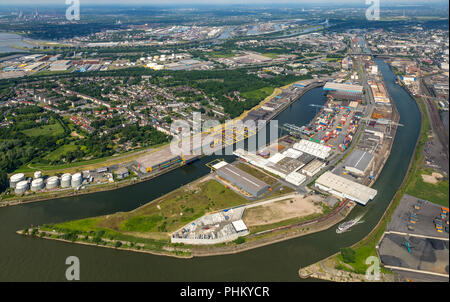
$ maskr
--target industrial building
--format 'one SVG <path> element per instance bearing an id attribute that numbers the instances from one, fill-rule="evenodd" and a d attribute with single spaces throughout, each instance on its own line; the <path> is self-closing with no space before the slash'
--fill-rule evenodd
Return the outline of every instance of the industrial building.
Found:
<path id="1" fill-rule="evenodd" d="M 373 154 L 368 153 L 368 152 L 357 149 L 356 148 L 349 156 L 346 160 L 344 164 L 344 166 L 345 170 L 358 175 L 364 175 L 373 161 L 374 157 Z"/>
<path id="2" fill-rule="evenodd" d="M 303 139 L 299 142 L 294 144 L 293 148 L 302 152 L 305 153 L 312 155 L 321 159 L 326 159 L 330 154 L 332 149 L 330 147 L 317 143 Z"/>
<path id="3" fill-rule="evenodd" d="M 125 178 L 129 176 L 129 170 L 127 168 L 123 167 L 121 168 L 119 168 L 115 173 L 117 177 L 117 179 L 121 179 Z"/>
<path id="4" fill-rule="evenodd" d="M 318 178 L 315 182 L 315 186 L 319 189 L 341 198 L 347 198 L 363 205 L 365 205 L 376 196 L 377 190 L 373 189 L 369 187 L 358 183 L 327 171 Z"/>
<path id="5" fill-rule="evenodd" d="M 296 172 L 293 172 L 286 176 L 285 180 L 290 183 L 296 186 L 298 186 L 302 184 L 306 179 L 306 176 L 300 173 Z"/>
<path id="6" fill-rule="evenodd" d="M 234 221 L 233 220 L 232 225 L 234 229 L 237 233 L 241 232 L 248 231 L 248 229 L 243 220 L 241 218 L 240 220 Z"/>
<path id="7" fill-rule="evenodd" d="M 142 173 L 149 173 L 159 171 L 175 164 L 183 161 L 183 157 L 180 155 L 175 155 L 170 152 L 171 151 L 166 148 L 159 150 L 139 158 L 135 162 L 135 164 Z"/>
<path id="8" fill-rule="evenodd" d="M 328 91 L 333 91 L 351 93 L 357 94 L 362 96 L 363 90 L 363 86 L 359 85 L 345 84 L 332 82 L 328 82 L 324 85 L 323 90 Z"/>
<path id="9" fill-rule="evenodd" d="M 314 159 L 314 160 L 307 164 L 301 171 L 301 172 L 310 177 L 312 177 L 316 174 L 325 166 L 325 162 L 322 161 L 318 159 Z"/>
<path id="10" fill-rule="evenodd" d="M 269 185 L 264 182 L 245 172 L 232 165 L 226 165 L 216 170 L 217 175 L 222 178 L 234 185 L 250 194 L 255 197 L 259 196 L 268 190 Z"/>

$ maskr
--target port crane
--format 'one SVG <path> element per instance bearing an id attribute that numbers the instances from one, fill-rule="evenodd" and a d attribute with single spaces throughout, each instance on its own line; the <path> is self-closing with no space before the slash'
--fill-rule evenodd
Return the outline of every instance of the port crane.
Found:
<path id="1" fill-rule="evenodd" d="M 399 126 L 403 127 L 404 125 L 400 123 L 396 123 L 396 122 L 390 120 L 386 120 L 389 126 L 389 131 L 391 131 L 391 128 L 394 124 L 395 126 Z M 379 120 L 370 118 L 365 117 L 367 118 L 360 118 L 360 120 L 366 121 L 366 126 L 369 122 L 373 121 L 377 122 Z"/>

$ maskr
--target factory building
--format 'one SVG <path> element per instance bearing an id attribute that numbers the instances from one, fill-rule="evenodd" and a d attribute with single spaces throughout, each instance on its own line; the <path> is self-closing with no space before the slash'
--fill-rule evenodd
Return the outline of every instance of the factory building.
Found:
<path id="1" fill-rule="evenodd" d="M 345 84 L 332 82 L 328 82 L 324 85 L 323 90 L 328 91 L 333 91 L 350 93 L 355 94 L 362 96 L 363 90 L 363 86 L 359 85 Z"/>
<path id="2" fill-rule="evenodd" d="M 331 148 L 327 146 L 317 143 L 303 139 L 299 142 L 294 144 L 293 148 L 302 152 L 305 153 L 312 155 L 321 159 L 325 159 L 329 156 L 331 152 Z"/>
<path id="3" fill-rule="evenodd" d="M 312 177 L 316 174 L 325 166 L 325 162 L 322 161 L 318 159 L 314 159 L 314 160 L 307 164 L 301 171 L 301 172 L 310 177 Z"/>
<path id="4" fill-rule="evenodd" d="M 178 163 L 183 162 L 183 157 L 180 155 L 175 155 L 165 148 L 160 150 L 156 151 L 137 159 L 135 162 L 135 164 L 142 173 L 149 173 L 159 171 Z"/>
<path id="5" fill-rule="evenodd" d="M 357 175 L 364 175 L 373 161 L 374 157 L 373 155 L 367 152 L 357 149 L 355 149 L 346 160 L 344 164 L 344 168 L 348 171 Z"/>
<path id="6" fill-rule="evenodd" d="M 288 174 L 285 179 L 288 182 L 296 186 L 298 186 L 302 184 L 306 179 L 306 176 L 297 172 L 293 172 L 289 174 Z"/>
<path id="7" fill-rule="evenodd" d="M 230 165 L 226 165 L 216 170 L 217 175 L 222 178 L 234 185 L 250 194 L 255 197 L 259 196 L 268 190 L 269 185 L 249 174 L 241 170 L 234 166 Z"/>
<path id="8" fill-rule="evenodd" d="M 248 229 L 243 220 L 241 218 L 240 220 L 234 221 L 233 220 L 232 225 L 234 229 L 237 233 L 248 231 Z"/>
<path id="9" fill-rule="evenodd" d="M 363 205 L 365 205 L 376 196 L 377 190 L 371 188 L 335 174 L 329 171 L 327 171 L 318 178 L 315 182 L 315 186 L 319 189 L 323 191 L 327 192 L 339 198 L 347 198 Z"/>
<path id="10" fill-rule="evenodd" d="M 121 168 L 120 168 L 114 173 L 117 175 L 117 179 L 121 179 L 125 178 L 129 176 L 129 172 L 127 168 L 123 167 Z"/>

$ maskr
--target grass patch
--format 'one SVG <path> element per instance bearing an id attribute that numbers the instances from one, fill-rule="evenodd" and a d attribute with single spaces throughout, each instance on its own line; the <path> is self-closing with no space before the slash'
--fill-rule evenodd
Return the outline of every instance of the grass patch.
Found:
<path id="1" fill-rule="evenodd" d="M 268 57 L 272 59 L 278 58 L 277 57 L 281 54 L 273 53 L 262 53 L 261 55 Z"/>
<path id="2" fill-rule="evenodd" d="M 64 145 L 58 148 L 45 156 L 44 158 L 51 161 L 60 159 L 60 157 L 68 153 L 69 152 L 74 151 L 78 149 L 78 146 L 70 144 L 66 145 Z"/>
<path id="3" fill-rule="evenodd" d="M 274 88 L 272 87 L 264 87 L 262 88 L 241 93 L 241 96 L 247 99 L 251 99 L 262 100 L 266 98 L 267 96 L 271 95 L 274 90 Z"/>
<path id="4" fill-rule="evenodd" d="M 442 180 L 435 184 L 424 182 L 422 178 L 421 174 L 425 174 L 422 170 L 418 170 L 412 179 L 410 183 L 406 192 L 407 194 L 441 205 L 449 207 L 449 180 Z"/>
<path id="5" fill-rule="evenodd" d="M 88 232 L 91 231 L 106 231 L 110 236 L 127 235 L 134 237 L 150 237 L 167 238 L 167 232 L 172 232 L 186 224 L 202 216 L 206 213 L 246 203 L 246 199 L 214 180 L 210 180 L 200 184 L 193 188 L 184 187 L 176 190 L 141 207 L 133 211 L 124 213 L 120 212 L 116 214 L 67 222 L 55 225 L 59 229 Z"/>
<path id="6" fill-rule="evenodd" d="M 26 135 L 30 137 L 43 136 L 58 136 L 63 134 L 64 130 L 59 123 L 55 123 L 55 124 L 46 125 L 33 128 L 24 130 L 22 132 Z"/>

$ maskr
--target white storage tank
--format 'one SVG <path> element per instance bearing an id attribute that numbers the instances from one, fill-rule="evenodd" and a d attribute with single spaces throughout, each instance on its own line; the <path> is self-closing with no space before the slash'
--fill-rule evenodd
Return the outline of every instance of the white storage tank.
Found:
<path id="1" fill-rule="evenodd" d="M 24 174 L 22 173 L 17 173 L 19 174 L 15 174 L 11 176 L 10 181 L 10 186 L 11 188 L 15 188 L 17 183 L 19 183 L 19 182 L 24 180 L 25 178 Z"/>
<path id="2" fill-rule="evenodd" d="M 82 177 L 81 173 L 75 173 L 72 177 L 71 185 L 74 189 L 75 188 L 81 185 L 82 183 Z"/>
<path id="3" fill-rule="evenodd" d="M 44 187 L 44 182 L 42 178 L 37 178 L 33 180 L 31 184 L 31 190 L 34 191 L 38 191 L 43 189 Z"/>
<path id="4" fill-rule="evenodd" d="M 20 194 L 20 193 L 24 193 L 28 188 L 28 182 L 24 180 L 23 180 L 19 182 L 18 182 L 15 187 L 15 193 Z"/>
<path id="5" fill-rule="evenodd" d="M 38 171 L 34 172 L 34 179 L 42 178 L 42 174 L 41 171 Z"/>
<path id="6" fill-rule="evenodd" d="M 51 176 L 53 177 L 49 177 L 47 180 L 46 188 L 48 189 L 52 189 L 58 187 L 59 185 L 59 178 L 56 176 Z"/>
<path id="7" fill-rule="evenodd" d="M 63 174 L 61 178 L 61 187 L 63 188 L 67 188 L 71 186 L 71 179 L 72 177 L 70 173 L 65 173 L 67 174 Z"/>

